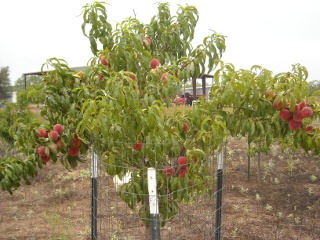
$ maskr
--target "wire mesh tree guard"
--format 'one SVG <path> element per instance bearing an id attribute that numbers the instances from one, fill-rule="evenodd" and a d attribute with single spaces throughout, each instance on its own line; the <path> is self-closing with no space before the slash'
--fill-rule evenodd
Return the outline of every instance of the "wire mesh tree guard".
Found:
<path id="1" fill-rule="evenodd" d="M 162 240 L 166 239 L 171 240 L 178 239 L 182 240 L 187 239 L 222 239 L 222 211 L 223 207 L 222 202 L 223 183 L 222 179 L 223 173 L 223 149 L 218 153 L 213 153 L 205 158 L 202 164 L 202 168 L 206 168 L 210 173 L 208 177 L 210 184 L 197 182 L 196 180 L 188 178 L 188 174 L 181 176 L 180 174 L 159 177 L 165 172 L 163 166 L 135 168 L 131 168 L 121 169 L 118 175 L 108 175 L 106 169 L 117 166 L 112 166 L 106 161 L 92 152 L 91 163 L 92 185 L 92 200 L 91 235 L 92 239 L 129 239 Z M 180 186 L 176 189 L 172 189 L 171 184 L 174 178 L 183 178 L 187 179 L 184 186 Z M 173 195 L 183 191 L 188 195 L 187 200 L 177 201 L 173 201 Z M 160 214 L 161 208 L 175 208 L 175 214 L 171 216 L 164 216 Z M 141 181 L 143 188 L 138 194 L 126 190 L 131 187 L 137 187 L 136 180 Z M 167 194 L 160 194 L 156 192 L 160 184 L 165 184 L 167 187 Z M 127 198 L 132 198 L 132 205 L 128 204 L 123 200 L 124 196 Z M 198 184 L 208 185 L 200 191 L 197 191 Z M 131 144 L 125 143 L 115 143 L 126 147 Z M 169 159 L 173 162 L 176 159 Z M 160 180 L 165 178 L 165 182 Z M 144 199 L 139 201 L 136 199 Z"/>

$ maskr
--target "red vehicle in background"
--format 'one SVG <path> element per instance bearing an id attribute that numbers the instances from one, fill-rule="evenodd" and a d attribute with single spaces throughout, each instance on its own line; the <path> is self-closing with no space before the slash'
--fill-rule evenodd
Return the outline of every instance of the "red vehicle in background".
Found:
<path id="1" fill-rule="evenodd" d="M 178 105 L 185 105 L 187 102 L 187 98 L 183 97 L 185 96 L 180 97 L 176 96 L 178 97 L 174 98 L 173 102 Z"/>

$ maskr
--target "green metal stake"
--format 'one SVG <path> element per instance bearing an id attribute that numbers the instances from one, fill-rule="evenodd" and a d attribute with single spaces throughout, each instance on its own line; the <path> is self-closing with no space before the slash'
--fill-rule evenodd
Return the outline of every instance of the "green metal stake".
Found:
<path id="1" fill-rule="evenodd" d="M 218 155 L 218 163 L 217 182 L 217 190 L 216 209 L 216 221 L 215 236 L 215 240 L 220 240 L 221 238 L 221 230 L 222 220 L 221 222 L 222 214 L 222 189 L 223 171 L 223 148 L 222 148 Z"/>
<path id="2" fill-rule="evenodd" d="M 97 160 L 97 156 L 93 150 L 92 149 L 91 166 L 91 174 L 92 180 L 91 185 L 92 183 L 91 190 L 92 190 L 91 197 L 91 238 L 92 240 L 96 240 L 97 238 L 97 205 L 98 189 L 97 191 L 98 179 Z"/>
<path id="3" fill-rule="evenodd" d="M 250 165 L 251 161 L 249 160 L 251 160 L 250 155 L 248 152 L 248 162 L 247 177 L 247 181 L 250 181 L 250 170 L 251 166 Z M 248 143 L 248 150 L 250 150 L 250 143 Z"/>

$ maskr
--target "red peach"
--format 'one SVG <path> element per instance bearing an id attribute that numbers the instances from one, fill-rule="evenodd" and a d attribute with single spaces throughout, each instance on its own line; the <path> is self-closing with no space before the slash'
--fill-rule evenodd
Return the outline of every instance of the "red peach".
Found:
<path id="1" fill-rule="evenodd" d="M 183 179 L 188 172 L 188 168 L 187 167 L 185 168 L 181 168 L 180 173 L 179 172 L 180 177 L 183 177 Z"/>
<path id="2" fill-rule="evenodd" d="M 41 156 L 42 161 L 43 163 L 47 163 L 50 159 L 50 156 Z"/>
<path id="3" fill-rule="evenodd" d="M 38 148 L 37 146 L 37 151 L 38 155 L 42 157 L 45 156 L 46 156 L 46 147 L 44 146 L 39 146 Z"/>
<path id="4" fill-rule="evenodd" d="M 55 126 L 54 124 L 53 130 L 57 132 L 59 133 L 57 134 L 61 134 L 63 131 L 64 127 L 60 124 L 56 124 Z"/>
<path id="5" fill-rule="evenodd" d="M 181 166 L 183 166 L 187 164 L 187 158 L 183 156 L 180 156 L 178 159 L 178 164 Z"/>
<path id="6" fill-rule="evenodd" d="M 47 134 L 46 130 L 42 129 L 44 128 L 39 128 L 36 134 L 39 138 L 46 138 L 44 137 L 48 135 Z"/>
<path id="7" fill-rule="evenodd" d="M 303 116 L 302 116 L 301 112 L 297 112 L 293 114 L 293 119 L 297 122 L 301 122 L 303 120 Z"/>
<path id="8" fill-rule="evenodd" d="M 160 61 L 158 59 L 154 58 L 153 58 L 151 62 L 151 68 L 153 69 L 160 65 Z"/>
<path id="9" fill-rule="evenodd" d="M 283 102 L 281 99 L 277 104 L 274 100 L 273 104 L 274 108 L 275 108 L 279 110 L 283 108 Z"/>
<path id="10" fill-rule="evenodd" d="M 313 114 L 313 110 L 309 107 L 305 107 L 300 111 L 303 118 L 307 118 L 312 116 Z"/>
<path id="11" fill-rule="evenodd" d="M 301 124 L 301 122 L 298 122 L 293 119 L 290 119 L 289 121 L 289 125 L 290 129 L 294 130 L 298 130 L 300 128 Z"/>
<path id="12" fill-rule="evenodd" d="M 79 153 L 79 149 L 77 148 L 70 148 L 69 151 L 69 155 L 72 156 L 77 156 Z"/>
<path id="13" fill-rule="evenodd" d="M 142 142 L 137 142 L 139 143 L 136 143 L 133 147 L 134 150 L 139 151 L 142 147 Z"/>
<path id="14" fill-rule="evenodd" d="M 169 166 L 165 166 L 163 170 L 163 174 L 165 175 L 169 175 L 173 176 L 174 174 L 174 169 L 173 168 Z"/>
<path id="15" fill-rule="evenodd" d="M 269 100 L 272 100 L 274 98 L 275 94 L 275 93 L 272 89 L 268 89 L 265 93 L 265 97 Z"/>
<path id="16" fill-rule="evenodd" d="M 298 104 L 296 104 L 294 109 L 293 112 L 294 113 L 301 111 L 300 110 L 300 105 Z"/>
<path id="17" fill-rule="evenodd" d="M 188 131 L 189 127 L 187 123 L 185 121 L 183 124 L 183 131 L 186 132 Z"/>
<path id="18" fill-rule="evenodd" d="M 59 137 L 59 135 L 57 131 L 53 130 L 54 131 L 50 131 L 49 135 L 50 135 L 53 141 L 57 141 Z"/>
<path id="19" fill-rule="evenodd" d="M 307 104 L 305 100 L 304 100 L 299 103 L 300 109 L 303 109 Z"/>
<path id="20" fill-rule="evenodd" d="M 148 46 L 146 45 L 151 45 L 151 41 L 150 38 L 146 37 L 144 39 L 143 46 L 146 47 Z"/>
<path id="21" fill-rule="evenodd" d="M 80 147 L 81 143 L 81 140 L 77 138 L 71 140 L 71 145 L 75 148 L 76 148 Z"/>
<path id="22" fill-rule="evenodd" d="M 108 61 L 106 60 L 105 56 L 101 56 L 100 58 L 100 62 L 104 65 L 109 65 Z"/>
<path id="23" fill-rule="evenodd" d="M 167 77 L 168 73 L 164 73 L 163 75 L 162 73 L 161 80 L 163 81 L 167 79 Z"/>
<path id="24" fill-rule="evenodd" d="M 286 120 L 290 119 L 290 115 L 291 115 L 290 111 L 287 109 L 282 109 L 279 113 L 279 117 L 285 120 Z"/>
<path id="25" fill-rule="evenodd" d="M 136 79 L 134 75 L 132 74 L 130 74 L 129 77 L 134 81 L 136 81 Z"/>

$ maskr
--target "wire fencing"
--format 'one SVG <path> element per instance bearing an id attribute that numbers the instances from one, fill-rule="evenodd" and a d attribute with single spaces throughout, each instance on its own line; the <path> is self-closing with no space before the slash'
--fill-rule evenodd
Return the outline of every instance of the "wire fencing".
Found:
<path id="1" fill-rule="evenodd" d="M 186 184 L 175 189 L 171 187 L 173 178 L 183 178 L 180 175 L 165 177 L 163 181 L 157 179 L 157 184 L 164 184 L 167 190 L 165 194 L 161 193 L 157 195 L 158 204 L 160 209 L 159 223 L 157 224 L 160 226 L 158 236 L 152 233 L 152 216 L 149 211 L 149 195 L 144 191 L 140 193 L 128 191 L 130 185 L 134 187 L 138 178 L 143 189 L 148 188 L 147 173 L 144 168 L 133 168 L 121 169 L 123 176 L 111 176 L 105 173 L 107 169 L 121 166 L 111 166 L 108 162 L 101 159 L 97 159 L 97 178 L 91 182 L 96 181 L 97 185 L 92 184 L 92 203 L 96 203 L 96 209 L 94 209 L 95 204 L 91 204 L 92 212 L 92 239 L 128 239 L 132 240 L 137 239 L 153 240 L 158 239 L 178 240 L 197 239 L 222 239 L 222 231 L 223 223 L 221 220 L 221 215 L 223 207 L 222 194 L 224 187 L 222 183 L 222 174 L 223 170 L 220 162 L 220 167 L 218 165 L 218 153 L 213 153 L 204 160 L 200 169 L 206 169 L 212 182 L 200 191 L 195 191 L 202 182 L 194 181 L 186 175 L 188 185 Z M 178 191 L 186 193 L 189 196 L 179 201 L 173 196 L 180 193 Z M 161 214 L 161 208 L 166 208 L 170 212 L 174 208 L 175 214 L 168 216 Z M 155 169 L 157 177 L 163 175 L 164 167 L 159 165 Z M 123 199 L 125 197 L 127 200 L 131 198 L 135 204 L 130 207 Z M 217 180 L 221 188 L 218 198 L 217 184 Z M 116 143 L 123 145 L 122 147 L 128 146 L 128 143 Z M 220 155 L 220 161 L 223 160 Z M 158 189 L 163 186 L 157 186 Z"/>
<path id="2" fill-rule="evenodd" d="M 284 152 L 276 145 L 268 155 L 261 155 L 261 176 L 259 181 L 252 177 L 249 183 L 247 179 L 248 164 L 245 139 L 230 139 L 230 143 L 225 148 L 225 166 L 223 173 L 221 206 L 217 212 L 218 194 L 217 188 L 218 182 L 218 154 L 210 154 L 202 164 L 214 181 L 202 192 L 194 191 L 190 188 L 197 189 L 200 183 L 196 181 L 191 184 L 165 192 L 158 193 L 159 207 L 170 207 L 173 200 L 173 196 L 179 192 L 188 191 L 189 201 L 176 201 L 176 214 L 169 217 L 165 225 L 160 225 L 164 217 L 159 217 L 161 239 L 216 239 L 217 230 L 220 230 L 220 239 L 319 239 L 320 233 L 319 214 L 320 210 L 319 199 L 320 167 L 318 159 L 299 152 Z M 143 170 L 129 167 L 122 169 L 124 173 L 122 179 L 106 174 L 110 164 L 103 159 L 97 159 L 97 171 L 95 199 L 96 212 L 93 211 L 92 196 L 93 195 L 91 166 L 90 162 L 91 156 L 86 156 L 87 162 L 80 164 L 75 171 L 67 171 L 62 164 L 47 163 L 40 171 L 36 178 L 30 179 L 31 185 L 22 184 L 12 195 L 1 191 L 0 198 L 0 220 L 1 232 L 0 239 L 70 239 L 85 240 L 92 239 L 92 222 L 96 222 L 94 237 L 98 239 L 116 240 L 141 239 L 151 239 L 153 232 L 146 228 L 144 221 L 152 221 L 151 216 L 145 215 L 143 205 L 140 201 L 132 209 L 121 198 L 121 181 L 128 182 L 132 177 L 144 176 L 139 172 Z M 259 165 L 253 157 L 251 163 L 251 172 L 253 177 Z M 7 147 L 0 144 L 1 150 L 0 155 L 13 156 L 12 151 L 6 152 Z M 221 226 L 217 228 L 217 217 L 220 208 L 222 212 Z M 144 191 L 139 195 L 147 204 L 148 191 Z M 125 191 L 131 199 L 137 198 L 139 194 Z M 163 168 L 157 165 L 156 170 L 161 180 Z M 170 175 L 162 184 L 170 186 Z M 147 178 L 141 178 L 145 182 L 143 186 L 148 187 Z"/>

